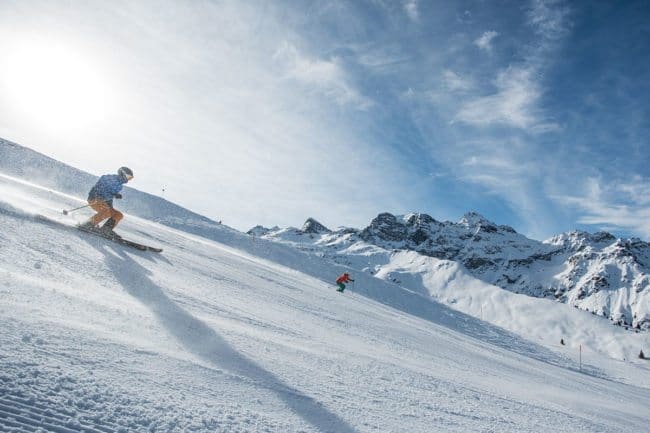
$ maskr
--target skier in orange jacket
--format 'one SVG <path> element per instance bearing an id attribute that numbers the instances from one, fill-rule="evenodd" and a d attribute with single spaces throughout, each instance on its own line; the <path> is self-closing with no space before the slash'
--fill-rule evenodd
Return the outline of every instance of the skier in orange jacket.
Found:
<path id="1" fill-rule="evenodd" d="M 337 284 L 339 288 L 336 290 L 339 292 L 344 292 L 344 291 L 346 287 L 344 283 L 353 282 L 355 281 L 352 279 L 350 279 L 350 275 L 346 272 L 337 278 L 336 283 Z"/>

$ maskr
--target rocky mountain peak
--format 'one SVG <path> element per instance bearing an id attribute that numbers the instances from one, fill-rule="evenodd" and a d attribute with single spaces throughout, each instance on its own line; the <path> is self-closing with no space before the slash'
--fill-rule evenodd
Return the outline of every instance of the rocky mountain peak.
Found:
<path id="1" fill-rule="evenodd" d="M 381 213 L 371 221 L 370 225 L 363 230 L 360 235 L 363 240 L 368 240 L 375 236 L 384 241 L 399 242 L 405 240 L 407 233 L 407 228 L 397 217 L 389 213 Z"/>
<path id="2" fill-rule="evenodd" d="M 276 226 L 272 228 L 268 228 L 261 225 L 258 225 L 245 232 L 249 235 L 259 237 L 266 235 L 271 232 L 279 229 L 280 228 Z"/>
<path id="3" fill-rule="evenodd" d="M 468 212 L 459 220 L 457 224 L 472 230 L 477 229 L 486 232 L 495 232 L 499 229 L 496 224 L 490 221 L 480 214 L 476 212 Z"/>
<path id="4" fill-rule="evenodd" d="M 302 227 L 300 231 L 304 233 L 322 234 L 323 233 L 331 233 L 331 231 L 326 227 L 313 218 L 309 217 L 305 222 Z"/>
<path id="5" fill-rule="evenodd" d="M 545 241 L 545 243 L 558 246 L 575 251 L 580 251 L 588 247 L 600 248 L 613 243 L 617 240 L 616 237 L 609 233 L 604 231 L 593 233 L 577 230 L 573 231 L 559 234 Z"/>
<path id="6" fill-rule="evenodd" d="M 409 214 L 404 217 L 405 221 L 408 226 L 413 226 L 417 227 L 426 226 L 433 224 L 441 224 L 428 214 L 420 213 L 412 213 L 414 214 Z"/>

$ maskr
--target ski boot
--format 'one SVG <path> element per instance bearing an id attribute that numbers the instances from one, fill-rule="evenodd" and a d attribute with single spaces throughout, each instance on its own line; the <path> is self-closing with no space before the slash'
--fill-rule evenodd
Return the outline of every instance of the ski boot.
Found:
<path id="1" fill-rule="evenodd" d="M 99 230 L 103 235 L 112 239 L 121 239 L 122 237 L 113 230 L 117 223 L 113 218 L 109 218 Z"/>

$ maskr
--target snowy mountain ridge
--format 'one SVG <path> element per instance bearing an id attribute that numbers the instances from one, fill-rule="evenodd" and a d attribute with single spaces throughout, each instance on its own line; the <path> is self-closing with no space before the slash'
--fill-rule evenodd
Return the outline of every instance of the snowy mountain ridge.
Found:
<path id="1" fill-rule="evenodd" d="M 619 325 L 640 330 L 650 330 L 650 244 L 637 238 L 619 239 L 606 232 L 591 233 L 576 231 L 559 234 L 543 242 L 527 238 L 508 226 L 495 224 L 476 212 L 468 212 L 457 222 L 441 222 L 426 214 L 418 213 L 396 216 L 389 213 L 381 213 L 364 229 L 341 228 L 333 232 L 310 217 L 302 229 L 267 229 L 260 227 L 250 230 L 249 234 L 290 244 L 302 249 L 310 250 L 336 262 L 359 262 L 349 257 L 363 255 L 369 258 L 366 262 L 361 261 L 358 269 L 377 274 L 389 259 L 376 259 L 378 253 L 388 257 L 395 251 L 413 251 L 428 257 L 459 262 L 476 278 L 515 293 L 520 293 L 535 297 L 553 299 L 606 318 Z M 371 246 L 378 248 L 370 255 L 368 250 Z M 320 230 L 304 230 L 317 225 Z"/>

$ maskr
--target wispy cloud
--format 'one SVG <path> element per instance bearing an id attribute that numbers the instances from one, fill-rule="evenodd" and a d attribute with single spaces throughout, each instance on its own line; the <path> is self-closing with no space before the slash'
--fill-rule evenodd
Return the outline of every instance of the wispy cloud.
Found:
<path id="1" fill-rule="evenodd" d="M 469 184 L 479 185 L 484 194 L 503 199 L 521 220 L 528 235 L 537 238 L 544 238 L 549 230 L 548 210 L 539 201 L 537 195 L 531 192 L 534 188 L 540 175 L 540 166 L 533 160 L 523 163 L 521 155 L 526 153 L 526 144 L 513 140 L 501 143 L 487 141 L 482 143 L 483 149 L 474 148 L 474 155 L 465 159 L 457 168 L 456 172 L 459 179 Z"/>
<path id="2" fill-rule="evenodd" d="M 564 0 L 533 0 L 528 13 L 528 21 L 542 38 L 546 47 L 554 41 L 566 36 L 569 30 L 569 24 L 566 19 L 569 12 L 568 7 L 564 5 Z"/>
<path id="3" fill-rule="evenodd" d="M 412 54 L 404 51 L 402 47 L 396 44 L 386 44 L 379 46 L 365 44 L 362 46 L 349 47 L 355 53 L 358 63 L 364 67 L 371 69 L 375 72 L 388 73 L 394 73 L 396 69 L 408 61 L 412 58 Z"/>
<path id="4" fill-rule="evenodd" d="M 444 70 L 442 76 L 443 82 L 447 90 L 454 92 L 461 92 L 470 90 L 473 86 L 473 82 L 469 78 L 465 78 L 450 70 Z"/>
<path id="5" fill-rule="evenodd" d="M 286 76 L 306 85 L 311 86 L 323 94 L 333 99 L 342 105 L 349 105 L 360 110 L 365 110 L 373 105 L 372 100 L 364 96 L 353 84 L 338 58 L 334 57 L 326 60 L 312 57 L 299 51 L 297 47 L 288 42 L 284 42 L 274 55 L 275 59 L 284 62 L 286 70 Z"/>
<path id="6" fill-rule="evenodd" d="M 558 127 L 545 117 L 539 103 L 544 90 L 540 77 L 556 44 L 567 33 L 566 9 L 559 6 L 560 2 L 553 0 L 534 0 L 528 12 L 528 22 L 537 37 L 523 50 L 526 54 L 522 61 L 510 64 L 505 68 L 500 70 L 492 83 L 496 91 L 490 94 L 477 97 L 464 103 L 458 113 L 455 120 L 478 126 L 499 125 L 522 129 L 526 129 L 530 132 L 544 132 Z M 480 49 L 491 50 L 491 40 L 499 34 L 494 31 L 487 31 L 474 42 Z"/>
<path id="7" fill-rule="evenodd" d="M 498 91 L 491 95 L 480 97 L 466 103 L 456 116 L 456 120 L 476 125 L 483 126 L 494 124 L 501 124 L 523 129 L 529 127 L 538 122 L 536 102 L 540 94 L 539 85 L 535 79 L 532 70 L 526 68 L 512 67 L 499 73 L 494 84 Z"/>
<path id="8" fill-rule="evenodd" d="M 486 31 L 478 38 L 473 42 L 477 47 L 483 50 L 490 52 L 492 49 L 492 41 L 495 37 L 499 35 L 499 33 L 495 31 Z"/>
<path id="9" fill-rule="evenodd" d="M 501 204 L 505 204 L 513 212 L 508 217 L 531 236 L 546 237 L 553 229 L 553 218 L 544 187 L 543 165 L 549 161 L 540 156 L 536 137 L 542 132 L 557 131 L 558 127 L 553 118 L 541 105 L 545 91 L 544 72 L 555 57 L 554 50 L 563 41 L 566 12 L 556 13 L 556 6 L 534 1 L 529 4 L 521 30 L 528 36 L 518 41 L 509 41 L 511 46 L 516 47 L 518 56 L 500 57 L 497 52 L 488 57 L 477 55 L 476 46 L 481 51 L 493 51 L 495 41 L 509 38 L 509 28 L 490 29 L 476 39 L 454 38 L 454 46 L 465 43 L 465 51 L 450 51 L 441 68 L 439 84 L 428 93 L 435 112 L 448 115 L 451 122 L 450 129 L 445 137 L 453 146 L 432 148 L 432 156 L 454 174 L 458 181 L 467 185 L 467 189 L 497 198 Z M 421 125 L 424 136 L 440 136 L 440 127 Z M 474 61 L 471 68 L 464 67 L 465 61 L 458 53 L 463 53 Z M 481 70 L 477 70 L 477 65 L 483 65 Z"/>
<path id="10" fill-rule="evenodd" d="M 406 0 L 403 5 L 406 12 L 408 16 L 412 21 L 417 22 L 419 19 L 418 0 Z"/>
<path id="11" fill-rule="evenodd" d="M 559 195 L 552 197 L 563 205 L 576 209 L 580 214 L 578 222 L 584 224 L 597 226 L 602 229 L 617 230 L 623 230 L 650 239 L 650 179 L 635 176 L 628 181 L 606 181 L 592 176 L 586 179 L 582 195 Z"/>

